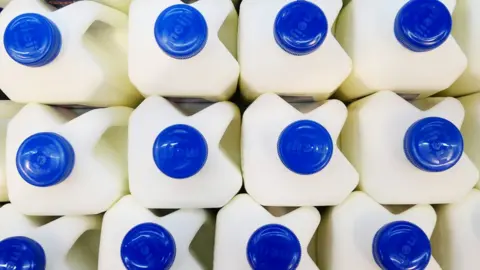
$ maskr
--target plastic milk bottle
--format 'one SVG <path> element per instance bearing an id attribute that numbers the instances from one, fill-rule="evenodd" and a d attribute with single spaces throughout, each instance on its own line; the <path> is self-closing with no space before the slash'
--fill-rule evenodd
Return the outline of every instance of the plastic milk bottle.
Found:
<path id="1" fill-rule="evenodd" d="M 243 94 L 247 99 L 252 100 L 264 93 L 274 92 L 280 95 L 302 97 L 308 96 L 319 100 L 328 98 L 350 74 L 352 66 L 351 60 L 332 34 L 334 23 L 342 6 L 342 0 L 313 0 L 309 1 L 297 0 L 242 0 L 239 22 L 239 60 L 241 69 L 240 88 Z"/>
<path id="2" fill-rule="evenodd" d="M 440 93 L 441 95 L 450 96 L 460 96 L 480 91 L 480 50 L 478 49 L 480 46 L 480 19 L 476 11 L 480 9 L 480 1 L 474 0 L 458 0 L 453 15 L 453 23 L 452 34 L 467 57 L 468 61 L 468 65 L 466 70 L 454 84 L 447 90 Z"/>
<path id="3" fill-rule="evenodd" d="M 356 171 L 339 149 L 337 145 L 338 137 L 347 117 L 347 110 L 344 104 L 337 100 L 329 100 L 324 103 L 290 104 L 275 94 L 263 94 L 247 108 L 243 116 L 242 137 L 242 164 L 246 190 L 256 201 L 263 205 L 276 206 L 312 206 L 335 205 L 343 201 L 358 184 L 359 177 Z"/>
<path id="4" fill-rule="evenodd" d="M 351 269 L 374 270 L 380 269 L 387 270 L 403 270 L 407 269 L 416 270 L 441 270 L 440 266 L 431 255 L 431 245 L 429 239 L 436 224 L 436 215 L 434 209 L 429 205 L 418 205 L 399 213 L 393 213 L 376 202 L 365 193 L 356 191 L 352 193 L 343 203 L 327 210 L 318 230 L 318 261 L 321 270 L 338 270 Z"/>
<path id="5" fill-rule="evenodd" d="M 391 91 L 382 91 L 348 105 L 349 115 L 341 136 L 341 146 L 344 153 L 360 174 L 360 180 L 359 189 L 364 191 L 381 204 L 430 204 L 449 203 L 464 197 L 478 181 L 479 173 L 476 167 L 464 152 L 463 136 L 460 132 L 464 116 L 464 110 L 460 102 L 453 98 L 431 98 L 416 102 L 412 104 Z"/>
<path id="6" fill-rule="evenodd" d="M 480 93 L 475 94 L 459 98 L 460 101 L 465 109 L 465 117 L 464 122 L 461 129 L 464 140 L 465 146 L 465 151 L 473 162 L 474 162 L 477 168 L 480 168 L 480 143 L 478 140 L 478 134 L 480 134 Z M 477 185 L 477 188 L 480 188 L 480 181 Z"/>
<path id="7" fill-rule="evenodd" d="M 132 109 L 124 107 L 114 107 L 93 110 L 76 117 L 68 111 L 38 104 L 28 104 L 10 121 L 7 132 L 7 143 L 6 160 L 7 182 L 10 200 L 22 213 L 30 215 L 87 215 L 100 213 L 106 210 L 116 201 L 128 192 L 127 177 L 127 124 Z"/>
<path id="8" fill-rule="evenodd" d="M 477 251 L 480 250 L 480 191 L 474 188 L 467 196 L 452 204 L 437 206 L 438 222 L 432 236 L 432 241 L 433 253 L 444 270 L 467 270 L 480 268 L 480 262 Z"/>
<path id="9" fill-rule="evenodd" d="M 6 153 L 6 141 L 7 127 L 8 123 L 13 116 L 21 109 L 23 105 L 9 101 L 5 100 L 6 101 L 0 101 L 0 162 L 0 202 L 8 201 L 8 196 L 6 182 L 7 177 L 6 174 L 6 163 L 5 159 Z"/>
<path id="10" fill-rule="evenodd" d="M 38 269 L 53 270 L 87 270 L 96 269 L 98 254 L 98 250 L 101 220 L 101 216 L 65 216 L 45 224 L 33 221 L 34 218 L 23 216 L 11 208 L 11 205 L 7 205 L 0 208 L 0 216 L 2 223 L 7 223 L 16 229 L 8 231 L 3 230 L 4 224 L 0 228 L 0 268 L 5 269 L 30 269 L 34 270 Z M 8 206 L 8 210 L 3 210 Z"/>
<path id="11" fill-rule="evenodd" d="M 378 91 L 389 90 L 402 94 L 411 98 L 422 98 L 443 90 L 447 88 L 463 73 L 467 66 L 467 58 L 451 35 L 452 25 L 452 13 L 456 5 L 456 0 L 351 0 L 343 10 L 338 20 L 336 30 L 336 37 L 353 61 L 353 70 L 349 77 L 342 85 L 337 93 L 337 97 L 343 100 L 350 100 L 365 96 Z"/>
<path id="12" fill-rule="evenodd" d="M 213 252 L 213 222 L 208 219 L 207 211 L 200 209 L 181 209 L 164 216 L 160 217 L 140 205 L 132 196 L 128 195 L 124 197 L 110 209 L 106 212 L 102 228 L 99 262 L 99 270 L 126 269 L 132 270 L 143 269 L 147 270 L 168 269 L 196 270 L 212 268 Z M 204 228 L 212 228 L 206 231 Z M 194 243 L 198 240 L 198 245 Z"/>
<path id="13" fill-rule="evenodd" d="M 256 202 L 248 194 L 240 194 L 235 197 L 223 208 L 218 212 L 216 226 L 214 262 L 214 270 L 276 269 L 284 269 L 311 270 L 318 269 L 312 257 L 307 253 L 307 248 L 320 222 L 320 214 L 314 207 L 302 207 L 279 217 L 275 216 Z"/>
<path id="14" fill-rule="evenodd" d="M 238 108 L 230 102 L 223 102 L 215 103 L 199 111 L 188 108 L 182 109 L 161 97 L 153 96 L 146 99 L 132 114 L 129 125 L 129 179 L 131 194 L 146 208 L 211 208 L 222 207 L 239 191 L 242 185 L 242 177 L 240 169 L 240 113 Z"/>
<path id="15" fill-rule="evenodd" d="M 22 103 L 35 102 L 53 104 L 77 104 L 93 106 L 137 105 L 141 97 L 129 81 L 127 74 L 127 60 L 126 51 L 128 18 L 124 13 L 92 1 L 79 1 L 55 11 L 42 0 L 13 0 L 2 12 L 0 18 L 0 37 L 3 41 L 0 51 L 0 87 L 11 100 Z"/>
<path id="16" fill-rule="evenodd" d="M 155 95 L 179 97 L 200 98 L 211 100 L 226 100 L 235 92 L 239 73 L 239 66 L 236 59 L 237 26 L 238 16 L 231 0 L 200 0 L 190 4 L 185 4 L 179 0 L 134 0 L 130 6 L 129 47 L 129 75 L 131 80 L 143 95 L 148 96 Z"/>

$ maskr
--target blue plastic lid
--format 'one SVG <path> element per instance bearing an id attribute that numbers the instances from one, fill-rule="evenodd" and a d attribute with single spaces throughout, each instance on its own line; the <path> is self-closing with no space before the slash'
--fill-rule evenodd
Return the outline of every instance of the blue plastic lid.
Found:
<path id="1" fill-rule="evenodd" d="M 402 7 L 396 16 L 394 30 L 397 40 L 405 47 L 410 50 L 416 52 L 424 52 L 432 50 L 443 44 L 449 36 L 452 29 L 452 18 L 450 12 L 444 4 L 438 0 L 410 0 Z"/>
<path id="2" fill-rule="evenodd" d="M 155 24 L 154 34 L 158 45 L 166 54 L 174 58 L 181 59 L 185 59 L 190 58 L 198 54 L 204 47 L 207 41 L 208 35 L 208 29 L 207 24 L 202 14 L 192 6 L 184 4 L 179 4 L 168 7 L 158 17 Z"/>
<path id="3" fill-rule="evenodd" d="M 280 159 L 287 168 L 298 174 L 307 175 L 316 173 L 323 169 L 329 162 L 333 153 L 333 142 L 331 137 L 327 130 L 319 123 L 309 120 L 300 120 L 291 124 L 283 130 L 278 140 L 277 151 Z"/>
<path id="4" fill-rule="evenodd" d="M 311 53 L 320 47 L 324 41 L 328 33 L 328 23 L 324 12 L 316 5 L 308 1 L 294 1 L 284 6 L 279 12 L 276 17 L 274 25 L 274 36 L 277 43 L 282 49 L 291 54 L 296 55 L 305 55 Z"/>
<path id="5" fill-rule="evenodd" d="M 20 64 L 31 67 L 40 67 L 48 64 L 54 60 L 58 55 L 61 49 L 62 43 L 61 33 L 55 24 L 47 18 L 39 14 L 32 13 L 28 13 L 17 16 L 10 22 L 5 30 L 4 37 L 4 44 L 6 51 L 11 58 Z"/>
<path id="6" fill-rule="evenodd" d="M 249 264 L 253 270 L 292 270 L 296 269 L 301 259 L 301 246 L 299 241 L 295 234 L 291 230 L 284 226 L 277 224 L 269 224 L 258 229 L 253 233 L 248 242 L 247 249 L 247 256 Z"/>
<path id="7" fill-rule="evenodd" d="M 16 159 L 16 164 L 18 172 L 23 179 L 30 184 L 39 187 L 47 187 L 55 185 L 65 180 L 70 174 L 74 166 L 75 160 L 75 154 L 73 149 L 69 142 L 63 137 L 58 134 L 49 132 L 37 133 L 25 139 L 18 149 Z"/>
<path id="8" fill-rule="evenodd" d="M 30 238 L 18 236 L 19 237 L 11 237 L 0 241 L 0 270 L 11 270 L 15 269 L 24 270 L 45 270 L 46 266 L 46 255 L 41 245 Z"/>
<path id="9" fill-rule="evenodd" d="M 373 241 L 372 250 L 374 258 L 378 266 L 384 270 L 421 270 L 425 269 L 429 262 L 431 257 L 431 248 L 429 238 L 423 231 L 423 230 L 414 224 L 406 221 L 396 221 L 385 225 L 377 231 Z"/>
<path id="10" fill-rule="evenodd" d="M 121 245 L 121 256 L 124 266 L 129 270 L 143 270 L 147 269 L 154 270 L 166 270 L 170 269 L 174 262 L 176 254 L 176 245 L 173 236 L 166 229 L 159 225 L 152 223 L 144 223 L 136 226 L 129 231 L 124 238 Z"/>
<path id="11" fill-rule="evenodd" d="M 441 172 L 449 169 L 455 165 L 460 159 L 463 153 L 464 144 L 462 135 L 459 129 L 452 123 L 444 118 L 434 117 L 428 117 L 420 120 L 411 125 L 407 131 L 404 138 L 404 151 L 409 161 L 419 169 L 429 172 Z"/>
<path id="12" fill-rule="evenodd" d="M 153 156 L 156 166 L 166 175 L 172 178 L 181 179 L 187 178 L 196 174 L 202 169 L 206 162 L 208 155 L 208 146 L 206 141 L 202 134 L 197 130 L 190 126 L 182 124 L 170 126 L 163 130 L 157 137 L 153 146 Z"/>

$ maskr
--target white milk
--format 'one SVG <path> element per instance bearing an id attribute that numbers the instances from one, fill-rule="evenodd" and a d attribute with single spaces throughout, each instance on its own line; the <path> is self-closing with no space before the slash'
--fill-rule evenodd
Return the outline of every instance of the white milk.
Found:
<path id="1" fill-rule="evenodd" d="M 236 59 L 237 26 L 238 16 L 232 2 L 228 0 L 200 0 L 192 4 L 185 4 L 179 0 L 134 0 L 130 6 L 129 47 L 129 75 L 131 80 L 143 95 L 148 96 L 155 95 L 179 97 L 189 97 L 226 100 L 235 92 L 239 73 L 239 66 Z"/>
<path id="2" fill-rule="evenodd" d="M 318 244 L 317 248 L 319 265 L 322 270 L 334 270 L 355 269 L 370 270 L 385 269 L 440 270 L 439 265 L 431 255 L 431 247 L 429 239 L 435 226 L 436 216 L 434 209 L 428 205 L 418 205 L 399 213 L 393 213 L 362 192 L 353 192 L 343 203 L 327 210 L 324 215 L 318 231 Z"/>
<path id="3" fill-rule="evenodd" d="M 347 117 L 347 110 L 344 104 L 337 100 L 331 100 L 321 103 L 298 104 L 293 106 L 275 94 L 264 94 L 248 107 L 243 116 L 242 133 L 242 163 L 245 186 L 248 193 L 262 205 L 279 206 L 310 206 L 335 205 L 344 200 L 357 185 L 359 180 L 358 174 L 336 145 L 338 137 Z"/>
<path id="4" fill-rule="evenodd" d="M 478 49 L 480 46 L 480 18 L 477 11 L 480 10 L 480 1 L 474 0 L 458 0 L 453 15 L 453 26 L 452 33 L 461 48 L 466 55 L 468 60 L 468 65 L 466 70 L 454 84 L 447 90 L 442 92 L 441 95 L 450 96 L 460 96 L 480 91 L 480 50 Z"/>
<path id="5" fill-rule="evenodd" d="M 8 196 L 6 184 L 6 167 L 5 169 L 6 141 L 7 127 L 8 123 L 13 116 L 20 110 L 23 105 L 8 101 L 0 101 L 0 202 L 8 201 Z"/>
<path id="6" fill-rule="evenodd" d="M 464 122 L 461 129 L 464 139 L 465 145 L 465 151 L 473 162 L 474 162 L 477 168 L 480 168 L 480 142 L 478 139 L 478 134 L 480 134 L 480 93 L 459 98 L 459 99 L 465 109 L 465 117 Z M 477 188 L 480 188 L 480 182 L 477 183 Z"/>
<path id="7" fill-rule="evenodd" d="M 437 98 L 425 99 L 412 104 L 390 91 L 382 91 L 349 105 L 349 115 L 341 136 L 341 149 L 360 174 L 360 180 L 359 189 L 364 191 L 381 204 L 430 204 L 449 203 L 457 200 L 466 195 L 478 180 L 479 173 L 475 166 L 465 153 L 463 139 L 459 129 L 462 125 L 464 114 L 464 110 L 460 102 L 453 98 Z"/>
<path id="8" fill-rule="evenodd" d="M 8 234 L 2 234 L 0 238 L 0 267 L 7 269 L 34 269 L 57 270 L 88 270 L 95 269 L 97 263 L 99 238 L 100 232 L 101 220 L 101 216 L 70 216 L 59 218 L 44 225 Z"/>
<path id="9" fill-rule="evenodd" d="M 146 99 L 132 114 L 129 125 L 129 181 L 131 193 L 145 208 L 213 208 L 222 207 L 238 192 L 242 185 L 242 177 L 240 169 L 240 113 L 237 107 L 229 102 L 216 103 L 198 112 L 188 115 L 182 110 L 163 98 L 157 96 L 153 96 Z"/>
<path id="10" fill-rule="evenodd" d="M 207 211 L 200 209 L 181 209 L 161 217 L 156 215 L 136 202 L 132 196 L 128 195 L 124 197 L 105 214 L 102 229 L 99 262 L 99 270 L 126 269 L 182 269 L 186 270 L 211 269 L 213 246 L 213 229 L 210 235 L 203 235 L 202 250 L 198 253 L 191 253 L 198 251 L 192 241 L 199 238 L 198 234 L 207 232 L 202 227 L 206 222 L 213 227 L 213 222 L 208 220 Z M 193 251 L 188 250 L 191 246 Z M 211 260 L 207 263 L 205 259 Z"/>
<path id="11" fill-rule="evenodd" d="M 94 106 L 137 105 L 141 97 L 128 80 L 126 51 L 128 18 L 124 13 L 91 1 L 79 1 L 56 11 L 42 0 L 13 0 L 2 12 L 0 18 L 0 37 L 2 41 L 0 48 L 0 87 L 11 100 L 22 103 L 33 102 L 56 104 L 78 104 Z"/>
<path id="12" fill-rule="evenodd" d="M 478 257 L 478 252 L 480 249 L 480 191 L 474 189 L 463 199 L 452 204 L 437 206 L 438 222 L 432 236 L 432 244 L 433 252 L 443 270 L 468 270 L 480 268 L 480 261 Z"/>
<path id="13" fill-rule="evenodd" d="M 30 215 L 82 215 L 102 213 L 106 210 L 116 201 L 128 192 L 127 177 L 127 124 L 132 109 L 124 107 L 115 107 L 93 110 L 76 117 L 67 111 L 39 104 L 28 104 L 10 121 L 7 132 L 7 144 L 6 159 L 8 194 L 11 201 L 21 212 Z"/>
<path id="14" fill-rule="evenodd" d="M 342 0 L 315 0 L 307 1 L 285 0 L 242 0 L 239 22 L 239 61 L 241 69 L 240 88 L 243 94 L 247 99 L 252 100 L 263 93 L 273 92 L 281 95 L 301 97 L 309 96 L 319 100 L 328 98 L 350 74 L 352 67 L 352 61 L 334 37 L 332 31 L 335 21 L 342 6 Z"/>
<path id="15" fill-rule="evenodd" d="M 13 235 L 21 234 L 32 230 L 44 224 L 46 219 L 37 217 L 29 216 L 22 214 L 11 204 L 6 204 L 0 207 L 0 220 L 3 222 L 0 222 L 0 241 L 3 239 Z"/>
<path id="16" fill-rule="evenodd" d="M 467 66 L 467 59 L 451 34 L 452 22 L 451 14 L 455 7 L 456 0 L 424 0 L 420 1 L 412 0 L 351 0 L 343 10 L 338 20 L 336 30 L 336 37 L 353 61 L 353 70 L 349 77 L 342 85 L 337 93 L 337 97 L 343 100 L 352 100 L 378 91 L 389 90 L 414 98 L 422 98 L 433 94 L 447 88 L 460 76 Z"/>
<path id="17" fill-rule="evenodd" d="M 214 270 L 277 269 L 284 269 L 311 270 L 318 269 L 314 261 L 315 258 L 311 258 L 307 251 L 308 246 L 320 222 L 320 214 L 314 207 L 302 207 L 280 217 L 275 216 L 256 202 L 247 194 L 236 195 L 223 209 L 218 212 L 216 226 L 214 262 Z"/>

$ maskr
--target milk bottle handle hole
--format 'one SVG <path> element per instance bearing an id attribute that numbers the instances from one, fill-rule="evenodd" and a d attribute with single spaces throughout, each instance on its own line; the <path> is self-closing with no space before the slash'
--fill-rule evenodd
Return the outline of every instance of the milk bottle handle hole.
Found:
<path id="1" fill-rule="evenodd" d="M 72 34 L 78 34 L 82 36 L 87 32 L 91 25 L 98 21 L 102 22 L 113 28 L 122 29 L 127 29 L 128 23 L 128 19 L 127 15 L 114 9 L 92 1 L 80 1 L 60 9 L 55 12 L 67 22 L 70 22 L 69 26 Z"/>

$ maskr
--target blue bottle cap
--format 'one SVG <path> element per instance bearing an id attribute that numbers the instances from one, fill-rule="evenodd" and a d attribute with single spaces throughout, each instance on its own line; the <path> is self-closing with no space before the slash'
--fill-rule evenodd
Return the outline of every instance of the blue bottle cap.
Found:
<path id="1" fill-rule="evenodd" d="M 0 270 L 10 270 L 14 269 L 29 270 L 45 270 L 46 266 L 46 256 L 44 251 L 41 245 L 35 241 L 29 238 L 25 237 L 17 236 L 19 237 L 11 237 L 0 241 Z"/>
<path id="2" fill-rule="evenodd" d="M 200 132 L 194 128 L 190 126 L 182 124 L 178 124 L 167 127 L 157 137 L 153 146 L 153 156 L 156 166 L 166 175 L 172 178 L 181 179 L 187 178 L 196 174 L 202 169 L 206 162 L 208 155 L 208 148 L 206 140 Z"/>
<path id="3" fill-rule="evenodd" d="M 184 4 L 178 4 L 166 8 L 158 17 L 155 23 L 154 33 L 158 46 L 168 55 L 177 59 L 185 59 L 190 58 L 198 54 L 204 47 L 207 41 L 208 35 L 208 29 L 207 24 L 202 14 L 192 6 Z"/>
<path id="4" fill-rule="evenodd" d="M 411 125 L 407 131 L 404 138 L 404 151 L 409 161 L 419 169 L 429 172 L 441 172 L 449 169 L 455 165 L 460 159 L 463 153 L 464 144 L 462 135 L 459 129 L 452 123 L 444 118 L 434 117 L 428 117 L 420 120 Z"/>
<path id="5" fill-rule="evenodd" d="M 421 270 L 425 269 L 429 262 L 431 257 L 431 248 L 429 238 L 423 231 L 423 230 L 414 224 L 406 221 L 396 221 L 385 225 L 379 230 L 377 232 L 374 238 L 372 248 L 373 255 L 376 262 L 379 267 L 384 270 L 403 270 L 407 269 L 412 270 Z"/>
<path id="6" fill-rule="evenodd" d="M 316 5 L 308 1 L 294 1 L 284 6 L 279 12 L 276 17 L 274 25 L 274 36 L 277 43 L 284 51 L 294 55 L 305 55 L 311 53 L 320 47 L 324 41 L 328 33 L 328 23 L 324 12 Z"/>
<path id="7" fill-rule="evenodd" d="M 13 60 L 20 64 L 31 67 L 39 67 L 47 65 L 57 57 L 61 49 L 62 43 L 61 33 L 55 24 L 51 20 L 41 15 L 33 13 L 27 13 L 15 17 L 8 25 L 5 30 L 4 37 L 4 45 L 7 53 Z"/>
<path id="8" fill-rule="evenodd" d="M 121 245 L 121 256 L 124 266 L 129 270 L 147 270 L 145 269 L 157 270 L 161 269 L 166 270 L 170 269 L 174 262 L 176 254 L 176 245 L 173 236 L 166 229 L 159 225 L 152 223 L 144 223 L 136 226 L 129 231 L 124 238 Z"/>
<path id="9" fill-rule="evenodd" d="M 297 267 L 301 259 L 301 246 L 299 241 L 295 234 L 288 228 L 278 224 L 268 224 L 256 230 L 249 239 L 247 246 L 247 256 L 249 264 L 253 270 L 269 270 L 273 269 L 278 270 L 295 270 Z"/>
<path id="10" fill-rule="evenodd" d="M 70 174 L 74 166 L 75 160 L 75 154 L 73 149 L 69 142 L 63 137 L 58 134 L 49 132 L 37 133 L 25 139 L 18 149 L 16 157 L 16 164 L 18 172 L 23 179 L 28 183 L 34 186 L 41 187 L 47 187 L 55 185 L 65 180 Z"/>
<path id="11" fill-rule="evenodd" d="M 296 173 L 304 175 L 315 174 L 324 168 L 329 162 L 333 153 L 333 142 L 331 137 L 327 130 L 319 123 L 309 120 L 301 120 L 293 123 L 284 129 L 279 138 L 277 146 L 277 151 L 280 159 L 287 168 Z"/>
<path id="12" fill-rule="evenodd" d="M 394 32 L 397 39 L 403 46 L 412 51 L 417 52 L 424 52 L 432 50 L 438 47 L 444 43 L 450 35 L 452 28 L 452 18 L 450 12 L 444 4 L 438 0 L 410 0 L 399 11 L 395 19 Z"/>

